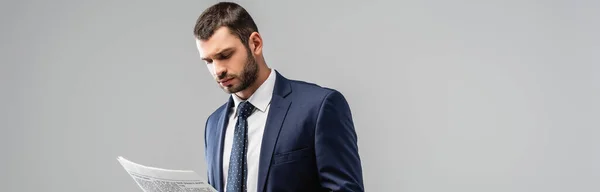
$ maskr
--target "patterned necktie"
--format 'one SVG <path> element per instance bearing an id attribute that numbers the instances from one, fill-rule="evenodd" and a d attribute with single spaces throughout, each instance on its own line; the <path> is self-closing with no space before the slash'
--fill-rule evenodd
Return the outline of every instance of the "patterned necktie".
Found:
<path id="1" fill-rule="evenodd" d="M 246 192 L 246 186 L 247 165 L 246 161 L 247 141 L 247 117 L 254 111 L 254 106 L 245 100 L 244 102 L 239 103 L 237 111 L 237 122 L 235 127 L 234 136 L 229 165 L 226 190 L 228 192 Z"/>

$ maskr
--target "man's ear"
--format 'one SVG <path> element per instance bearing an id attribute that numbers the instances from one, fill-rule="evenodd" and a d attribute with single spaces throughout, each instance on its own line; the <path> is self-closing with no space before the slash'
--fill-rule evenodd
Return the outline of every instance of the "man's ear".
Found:
<path id="1" fill-rule="evenodd" d="M 263 43 L 262 38 L 258 32 L 253 32 L 250 36 L 248 41 L 250 45 L 251 52 L 257 55 L 261 54 L 262 52 Z"/>

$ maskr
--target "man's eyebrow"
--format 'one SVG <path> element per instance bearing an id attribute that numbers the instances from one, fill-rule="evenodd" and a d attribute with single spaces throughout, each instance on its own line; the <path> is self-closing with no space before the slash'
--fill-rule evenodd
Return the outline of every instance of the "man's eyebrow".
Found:
<path id="1" fill-rule="evenodd" d="M 229 52 L 233 50 L 235 48 L 229 47 L 231 48 L 227 48 L 223 49 L 216 53 L 212 55 L 210 55 L 207 57 L 203 57 L 200 59 L 204 60 L 208 60 L 213 57 L 217 55 L 222 54 L 225 52 Z"/>

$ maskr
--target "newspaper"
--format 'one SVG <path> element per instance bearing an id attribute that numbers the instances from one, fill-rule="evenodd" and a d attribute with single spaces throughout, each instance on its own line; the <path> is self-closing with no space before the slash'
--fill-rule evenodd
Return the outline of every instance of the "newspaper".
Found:
<path id="1" fill-rule="evenodd" d="M 196 173 L 190 170 L 172 170 L 150 167 L 138 164 L 130 161 L 120 156 L 117 159 L 133 179 L 144 192 L 218 192 Z"/>

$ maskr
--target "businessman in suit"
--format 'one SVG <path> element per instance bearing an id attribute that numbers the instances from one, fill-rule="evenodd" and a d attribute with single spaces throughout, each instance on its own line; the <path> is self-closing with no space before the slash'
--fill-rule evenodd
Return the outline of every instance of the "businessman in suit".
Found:
<path id="1" fill-rule="evenodd" d="M 205 127 L 205 153 L 209 183 L 219 191 L 234 192 L 274 192 L 297 191 L 307 192 L 328 191 L 364 191 L 361 163 L 358 151 L 357 138 L 349 106 L 342 93 L 330 88 L 325 88 L 315 84 L 289 79 L 267 65 L 263 56 L 263 41 L 252 18 L 244 8 L 235 3 L 221 2 L 206 9 L 199 17 L 194 28 L 194 33 L 199 53 L 218 85 L 229 95 L 228 100 L 208 117 Z"/>

